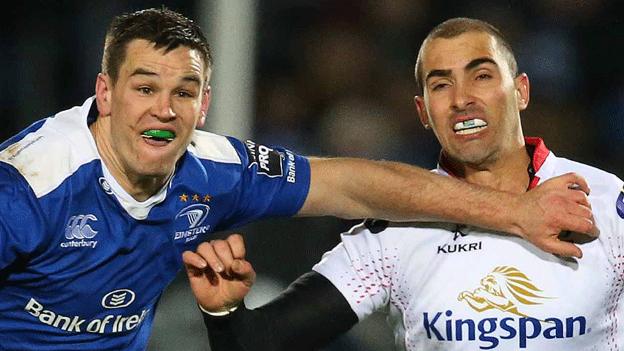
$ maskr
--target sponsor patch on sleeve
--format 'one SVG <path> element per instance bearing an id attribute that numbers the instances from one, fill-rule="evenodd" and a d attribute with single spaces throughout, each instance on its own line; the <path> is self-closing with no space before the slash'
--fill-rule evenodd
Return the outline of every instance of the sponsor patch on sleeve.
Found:
<path id="1" fill-rule="evenodd" d="M 623 219 L 624 219 L 624 189 L 622 189 L 617 199 L 616 204 L 616 209 L 619 216 Z"/>
<path id="2" fill-rule="evenodd" d="M 249 167 L 256 165 L 258 174 L 263 174 L 269 177 L 279 177 L 283 176 L 283 170 L 282 161 L 284 156 L 279 152 L 271 148 L 261 144 L 257 144 L 250 140 L 246 140 L 245 143 L 249 161 Z"/>

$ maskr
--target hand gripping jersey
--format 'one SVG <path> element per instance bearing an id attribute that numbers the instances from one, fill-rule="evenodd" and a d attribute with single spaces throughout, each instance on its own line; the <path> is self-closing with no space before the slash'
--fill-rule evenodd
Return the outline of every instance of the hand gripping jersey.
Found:
<path id="1" fill-rule="evenodd" d="M 309 185 L 309 162 L 289 151 L 197 131 L 188 149 L 176 166 L 175 173 L 160 192 L 144 202 L 137 202 L 125 192 L 110 174 L 99 157 L 95 143 L 88 128 L 88 122 L 96 117 L 92 98 L 84 104 L 38 122 L 0 146 L 0 350 L 138 350 L 146 347 L 156 305 L 161 294 L 182 266 L 181 252 L 193 249 L 213 232 L 237 226 L 268 216 L 290 216 L 298 211 L 306 198 Z"/>
<path id="2" fill-rule="evenodd" d="M 621 180 L 610 174 L 554 155 L 547 150 L 541 140 L 526 138 L 535 148 L 532 167 L 536 171 L 533 183 L 569 172 L 576 172 L 586 178 L 591 189 L 590 200 L 597 225 L 601 232 L 600 237 L 581 246 L 584 256 L 581 260 L 563 259 L 543 252 L 522 239 L 489 232 L 477 228 L 447 224 L 389 224 L 377 221 L 358 226 L 342 236 L 342 243 L 326 255 L 313 269 L 328 278 L 343 294 L 360 320 L 377 310 L 386 311 L 395 331 L 395 342 L 399 350 L 529 350 L 568 351 L 573 350 L 606 351 L 624 350 L 624 204 Z M 438 168 L 437 173 L 446 174 L 444 170 Z"/>

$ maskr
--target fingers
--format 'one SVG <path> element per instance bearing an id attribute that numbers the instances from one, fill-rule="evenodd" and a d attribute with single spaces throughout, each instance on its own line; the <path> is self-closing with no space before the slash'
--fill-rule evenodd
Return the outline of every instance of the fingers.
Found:
<path id="1" fill-rule="evenodd" d="M 573 203 L 567 205 L 567 212 L 572 215 L 590 220 L 592 220 L 593 216 L 591 209 L 591 208 L 585 205 L 576 203 L 571 204 Z"/>
<path id="2" fill-rule="evenodd" d="M 568 188 L 581 191 L 587 195 L 591 194 L 590 193 L 590 189 L 588 184 L 586 180 L 581 176 L 575 173 L 571 172 L 555 178 L 553 179 L 560 179 L 560 181 L 564 182 Z"/>
<path id="3" fill-rule="evenodd" d="M 575 191 L 570 192 L 570 199 L 575 202 L 567 208 L 567 213 L 573 216 L 567 221 L 573 221 L 575 216 L 577 220 L 573 225 L 566 229 L 582 233 L 588 234 L 595 237 L 599 236 L 599 229 L 596 227 L 591 205 L 587 196 L 583 191 L 573 190 Z"/>
<path id="4" fill-rule="evenodd" d="M 566 228 L 566 229 L 581 233 L 589 234 L 590 236 L 597 237 L 599 233 L 599 231 L 595 224 L 595 222 L 591 208 L 583 205 L 572 205 L 568 208 L 568 212 L 571 216 L 567 221 L 571 222 L 570 228 Z"/>
<path id="5" fill-rule="evenodd" d="M 583 255 L 581 249 L 575 245 L 571 243 L 555 239 L 556 240 L 551 240 L 543 242 L 540 246 L 543 250 L 560 256 L 567 257 L 571 257 L 582 258 Z"/>
<path id="6" fill-rule="evenodd" d="M 585 193 L 586 195 L 590 195 L 590 190 L 589 186 L 587 182 L 584 178 L 579 175 L 575 173 L 568 173 L 567 176 L 568 176 L 572 179 L 568 182 L 570 188 L 570 184 L 574 186 Z"/>
<path id="7" fill-rule="evenodd" d="M 183 254 L 182 259 L 183 257 L 183 262 L 188 269 L 192 269 L 200 271 L 206 268 L 208 264 L 207 263 L 200 255 L 191 251 L 185 251 Z"/>
<path id="8" fill-rule="evenodd" d="M 570 213 L 569 215 L 564 218 L 565 224 L 561 226 L 561 230 L 566 230 L 581 233 L 587 234 L 593 237 L 597 237 L 599 234 L 599 230 L 596 226 L 593 217 L 579 216 L 574 213 Z"/>
<path id="9" fill-rule="evenodd" d="M 212 246 L 214 250 L 216 257 L 221 264 L 223 268 L 223 272 L 228 274 L 231 272 L 231 268 L 234 258 L 231 248 L 228 242 L 224 240 L 215 240 L 211 242 Z"/>
<path id="10" fill-rule="evenodd" d="M 590 189 L 588 184 L 586 180 L 581 176 L 575 173 L 571 172 L 563 175 L 558 176 L 545 181 L 543 184 L 546 187 L 551 187 L 560 188 L 562 186 L 575 190 L 579 190 L 588 195 L 590 194 Z"/>
<path id="11" fill-rule="evenodd" d="M 203 277 L 207 278 L 210 283 L 215 284 L 217 278 L 215 272 L 209 268 L 208 264 L 202 256 L 194 252 L 190 251 L 185 251 L 183 254 L 183 260 L 186 272 L 190 282 L 192 286 L 194 282 L 197 278 L 201 278 Z"/>
<path id="12" fill-rule="evenodd" d="M 565 219 L 566 226 L 563 229 L 574 231 L 587 234 L 591 236 L 598 236 L 599 232 L 598 228 L 596 227 L 590 203 L 586 194 L 581 191 L 573 190 L 566 195 L 575 203 L 570 204 L 565 208 L 568 215 Z"/>
<path id="13" fill-rule="evenodd" d="M 199 245 L 197 249 L 197 253 L 207 264 L 213 270 L 218 273 L 225 273 L 230 274 L 232 270 L 232 265 L 235 260 L 244 259 L 246 253 L 243 239 L 241 235 L 237 234 L 233 234 L 225 240 L 214 240 L 210 242 L 206 242 Z M 196 257 L 189 256 L 188 259 L 194 262 L 197 260 L 197 264 L 200 264 Z"/>
<path id="14" fill-rule="evenodd" d="M 218 273 L 224 272 L 224 267 L 222 262 L 217 255 L 213 246 L 212 242 L 204 242 L 197 247 L 196 253 L 201 256 L 212 270 Z"/>
<path id="15" fill-rule="evenodd" d="M 587 207 L 591 209 L 591 205 L 589 201 L 588 197 L 584 192 L 579 189 L 573 189 L 575 190 L 568 191 L 566 195 L 569 199 L 580 205 Z"/>
<path id="16" fill-rule="evenodd" d="M 231 234 L 226 240 L 228 243 L 230 247 L 232 254 L 233 258 L 240 259 L 245 258 L 246 251 L 245 248 L 243 237 L 239 234 Z"/>
<path id="17" fill-rule="evenodd" d="M 255 281 L 256 275 L 255 271 L 252 266 L 248 261 L 239 259 L 235 259 L 232 264 L 231 268 L 233 275 L 236 275 L 243 283 L 249 287 L 251 287 Z"/>
<path id="18" fill-rule="evenodd" d="M 568 201 L 574 202 L 565 206 L 565 210 L 568 215 L 564 218 L 562 229 L 588 234 L 593 237 L 599 236 L 599 231 L 595 224 L 591 204 L 588 199 L 588 195 L 590 191 L 589 187 L 585 179 L 576 173 L 568 173 L 550 180 L 564 183 L 570 191 L 566 191 L 564 197 Z"/>

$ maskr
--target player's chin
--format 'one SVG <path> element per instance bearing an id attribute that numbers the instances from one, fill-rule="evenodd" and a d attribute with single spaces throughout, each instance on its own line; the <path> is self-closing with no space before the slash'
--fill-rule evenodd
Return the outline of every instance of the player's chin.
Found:
<path id="1" fill-rule="evenodd" d="M 169 142 L 162 142 L 149 144 L 148 142 L 142 144 L 138 150 L 140 154 L 144 157 L 152 160 L 152 161 L 160 159 L 164 161 L 168 159 L 175 159 L 174 160 L 182 154 L 186 148 L 178 140 L 174 140 Z"/>
<path id="2" fill-rule="evenodd" d="M 139 173 L 145 176 L 156 177 L 166 176 L 170 175 L 173 170 L 178 159 L 177 153 L 168 152 L 170 153 L 143 153 L 139 158 L 137 166 L 139 169 Z"/>
<path id="3" fill-rule="evenodd" d="M 172 165 L 160 165 L 156 167 L 142 167 L 139 171 L 140 174 L 145 177 L 156 178 L 165 178 L 167 177 L 173 172 L 174 168 Z"/>

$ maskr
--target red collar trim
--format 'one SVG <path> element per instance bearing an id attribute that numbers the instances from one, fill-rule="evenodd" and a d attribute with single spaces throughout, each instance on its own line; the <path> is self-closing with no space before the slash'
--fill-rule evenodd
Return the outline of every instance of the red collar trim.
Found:
<path id="1" fill-rule="evenodd" d="M 532 161 L 532 165 L 536 174 L 538 172 L 545 161 L 550 151 L 546 146 L 544 142 L 541 138 L 537 137 L 525 137 L 525 145 L 533 147 Z M 529 152 L 531 152 L 531 148 L 528 148 Z"/>
<path id="2" fill-rule="evenodd" d="M 532 159 L 529 171 L 530 181 L 528 189 L 531 189 L 538 185 L 539 179 L 540 178 L 534 175 L 540 170 L 550 152 L 550 151 L 546 146 L 542 138 L 536 137 L 525 137 L 525 145 Z M 454 174 L 449 166 L 449 162 L 444 153 L 441 151 L 439 159 L 439 167 L 451 176 L 457 178 L 456 174 Z"/>

